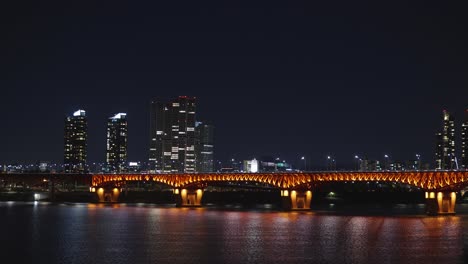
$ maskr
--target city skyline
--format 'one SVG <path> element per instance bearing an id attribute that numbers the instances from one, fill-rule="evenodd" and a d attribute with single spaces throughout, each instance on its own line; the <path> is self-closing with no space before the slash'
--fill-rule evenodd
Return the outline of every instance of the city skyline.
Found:
<path id="1" fill-rule="evenodd" d="M 148 146 L 149 155 L 147 160 L 127 160 L 127 136 L 127 113 L 118 113 L 108 118 L 107 129 L 107 152 L 105 162 L 96 162 L 103 166 L 101 171 L 127 171 L 128 162 L 133 163 L 137 162 L 145 164 L 145 170 L 159 172 L 207 172 L 217 171 L 223 168 L 235 167 L 233 158 L 223 161 L 213 160 L 213 126 L 196 121 L 195 97 L 180 96 L 172 101 L 152 99 L 150 110 L 150 130 L 151 134 Z M 418 153 L 413 157 L 406 160 L 400 157 L 393 157 L 386 153 L 381 157 L 370 157 L 366 155 L 355 155 L 353 161 L 357 163 L 351 166 L 361 171 L 391 170 L 440 169 L 466 169 L 466 161 L 464 154 L 466 150 L 466 129 L 468 122 L 468 108 L 464 112 L 464 119 L 458 122 L 454 121 L 453 114 L 445 109 L 442 112 L 441 132 L 436 133 L 435 141 L 434 162 L 424 161 Z M 78 109 L 65 118 L 64 143 L 64 172 L 86 172 L 85 165 L 96 164 L 95 162 L 86 162 L 87 152 L 87 136 L 88 132 L 86 110 Z M 182 134 L 187 134 L 189 130 L 193 132 L 193 152 L 190 159 L 194 159 L 191 171 L 186 171 L 183 167 L 184 161 L 172 169 L 165 170 L 155 165 L 161 162 L 164 151 L 161 147 L 167 143 L 161 139 L 157 140 L 157 135 L 170 134 L 174 129 L 174 123 L 177 127 L 175 134 L 167 137 L 168 142 L 177 141 L 181 133 L 178 125 L 182 121 Z M 253 159 L 268 162 L 275 160 L 279 162 L 286 162 L 297 167 L 294 169 L 330 170 L 332 165 L 335 170 L 351 169 L 350 164 L 336 167 L 336 157 L 328 154 L 325 160 L 325 165 L 318 161 L 312 161 L 313 164 L 306 165 L 307 156 L 302 156 L 300 160 L 304 162 L 303 166 L 294 161 L 277 158 L 270 155 L 253 156 Z M 154 142 L 159 142 L 162 156 L 156 160 L 155 147 Z M 188 149 L 186 145 L 181 148 L 177 142 L 177 156 Z M 241 157 L 236 162 L 249 161 L 251 156 Z M 168 145 L 166 149 L 174 149 L 173 145 Z M 453 157 L 453 153 L 461 153 L 460 156 Z M 113 145 L 117 145 L 118 151 L 113 150 Z M 38 158 L 37 163 L 46 161 Z M 190 112 L 193 116 L 186 119 Z M 193 120 L 193 125 L 186 120 Z M 461 128 L 455 132 L 455 127 Z M 12 164 L 22 164 L 16 162 Z"/>
<path id="2" fill-rule="evenodd" d="M 305 155 L 309 164 L 325 164 L 327 155 L 335 157 L 337 166 L 353 166 L 355 155 L 381 160 L 386 154 L 402 160 L 411 159 L 419 153 L 424 163 L 434 161 L 434 134 L 440 130 L 440 111 L 445 108 L 461 121 L 468 96 L 466 36 L 462 21 L 468 20 L 462 10 L 446 3 L 420 5 L 412 3 L 401 6 L 397 3 L 382 9 L 364 8 L 345 2 L 339 9 L 327 3 L 317 3 L 299 8 L 292 6 L 239 8 L 190 5 L 176 8 L 156 3 L 141 6 L 114 4 L 110 10 L 103 2 L 91 7 L 62 5 L 45 5 L 20 13 L 21 7 L 13 7 L 7 18 L 6 40 L 0 42 L 2 55 L 0 85 L 5 99 L 0 106 L 6 129 L 0 131 L 0 163 L 32 163 L 38 160 L 61 162 L 63 158 L 63 119 L 65 114 L 80 109 L 86 109 L 89 128 L 88 162 L 102 162 L 106 152 L 101 143 L 105 140 L 106 120 L 111 113 L 125 112 L 129 114 L 129 160 L 146 160 L 149 134 L 148 114 L 149 100 L 155 96 L 170 97 L 181 95 L 196 96 L 200 106 L 197 112 L 216 126 L 216 156 L 218 160 L 241 159 L 272 155 L 293 163 L 301 163 L 300 158 Z M 19 18 L 11 14 L 25 14 Z"/>
<path id="3" fill-rule="evenodd" d="M 0 226 L 5 226 L 0 244 L 3 262 L 28 263 L 344 263 L 468 263 L 468 19 L 465 2 L 441 1 L 143 1 L 115 0 L 101 1 L 3 1 L 0 10 L 0 197 Z"/>

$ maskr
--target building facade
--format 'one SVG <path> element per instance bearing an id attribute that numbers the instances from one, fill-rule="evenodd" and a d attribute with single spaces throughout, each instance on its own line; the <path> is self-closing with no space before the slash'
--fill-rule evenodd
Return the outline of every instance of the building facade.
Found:
<path id="1" fill-rule="evenodd" d="M 181 96 L 176 99 L 168 102 L 160 99 L 156 99 L 151 102 L 150 125 L 150 139 L 149 160 L 155 172 L 171 173 L 196 173 L 195 133 L 196 97 Z"/>
<path id="2" fill-rule="evenodd" d="M 251 173 L 255 173 L 259 172 L 259 162 L 255 158 L 252 160 L 244 160 L 243 167 L 243 172 Z"/>
<path id="3" fill-rule="evenodd" d="M 461 153 L 461 168 L 467 170 L 468 168 L 468 109 L 466 109 L 464 115 L 464 121 L 462 124 L 461 134 L 461 138 L 462 142 L 461 143 L 462 148 Z"/>
<path id="4" fill-rule="evenodd" d="M 359 170 L 362 171 L 382 171 L 382 169 L 381 164 L 379 160 L 370 160 L 366 158 L 365 158 L 360 161 L 360 166 Z M 388 167 L 390 171 L 390 169 L 391 167 L 389 163 Z"/>
<path id="5" fill-rule="evenodd" d="M 82 173 L 87 171 L 86 165 L 87 153 L 87 123 L 86 112 L 83 110 L 76 110 L 72 116 L 65 117 L 64 142 L 64 168 L 65 172 L 74 173 Z"/>
<path id="6" fill-rule="evenodd" d="M 214 172 L 214 127 L 208 124 L 204 124 L 201 122 L 196 122 L 196 126 L 195 130 L 196 140 L 195 148 L 196 152 L 196 172 Z"/>
<path id="7" fill-rule="evenodd" d="M 107 141 L 106 156 L 107 170 L 110 172 L 121 172 L 125 171 L 127 159 L 127 136 L 128 130 L 126 113 L 119 113 L 108 119 L 107 128 Z"/>
<path id="8" fill-rule="evenodd" d="M 441 170 L 447 170 L 456 168 L 455 159 L 456 161 L 455 152 L 455 123 L 453 117 L 448 111 L 444 110 L 443 113 L 443 127 L 441 132 L 436 134 L 436 169 Z"/>

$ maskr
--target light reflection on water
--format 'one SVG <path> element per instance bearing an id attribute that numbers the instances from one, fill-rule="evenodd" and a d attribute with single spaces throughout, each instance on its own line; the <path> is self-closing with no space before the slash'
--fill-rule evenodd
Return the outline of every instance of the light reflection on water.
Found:
<path id="1" fill-rule="evenodd" d="M 13 263 L 303 263 L 425 263 L 468 263 L 468 214 L 463 213 L 455 216 L 427 217 L 423 215 L 357 215 L 323 214 L 311 212 L 291 212 L 226 210 L 175 208 L 164 208 L 141 204 L 131 205 L 20 203 L 0 202 L 0 224 L 1 228 L 0 259 L 9 260 Z"/>

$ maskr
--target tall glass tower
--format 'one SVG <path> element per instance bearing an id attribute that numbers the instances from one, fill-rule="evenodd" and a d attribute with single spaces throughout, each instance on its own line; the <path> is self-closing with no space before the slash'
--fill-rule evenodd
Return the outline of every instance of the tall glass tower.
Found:
<path id="1" fill-rule="evenodd" d="M 127 122 L 126 113 L 119 113 L 108 119 L 107 128 L 107 143 L 106 160 L 108 167 L 109 171 L 116 172 L 120 172 L 125 171 L 127 159 Z"/>
<path id="2" fill-rule="evenodd" d="M 196 159 L 197 169 L 196 167 L 197 172 L 214 172 L 214 127 L 208 124 L 204 124 L 198 121 L 196 124 Z"/>
<path id="3" fill-rule="evenodd" d="M 82 173 L 87 171 L 86 165 L 87 153 L 87 125 L 86 112 L 83 110 L 76 110 L 72 116 L 65 117 L 64 140 L 64 166 L 65 172 L 72 173 Z"/>
<path id="4" fill-rule="evenodd" d="M 436 149 L 436 169 L 445 170 L 454 169 L 456 168 L 455 159 L 455 128 L 454 119 L 452 115 L 448 111 L 444 110 L 443 113 L 443 127 L 441 132 L 436 134 L 436 140 L 437 144 Z"/>
<path id="5" fill-rule="evenodd" d="M 149 160 L 156 172 L 173 173 L 192 173 L 196 171 L 195 148 L 195 123 L 196 101 L 195 97 L 180 96 L 174 100 L 167 102 L 160 99 L 156 99 L 151 102 L 150 123 L 150 139 Z"/>
<path id="6" fill-rule="evenodd" d="M 466 109 L 464 115 L 464 121 L 462 124 L 461 138 L 462 140 L 462 151 L 461 168 L 467 170 L 468 170 L 468 109 Z"/>

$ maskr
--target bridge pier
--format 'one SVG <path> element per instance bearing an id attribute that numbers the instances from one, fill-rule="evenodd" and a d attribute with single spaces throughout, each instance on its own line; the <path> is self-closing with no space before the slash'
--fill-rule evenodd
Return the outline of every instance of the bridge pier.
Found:
<path id="1" fill-rule="evenodd" d="M 95 192 L 98 198 L 98 201 L 101 202 L 118 202 L 118 198 L 121 192 L 118 188 L 114 188 L 110 189 L 111 188 L 105 188 L 101 187 L 96 189 L 97 188 L 93 187 L 91 188 L 91 192 Z"/>
<path id="2" fill-rule="evenodd" d="M 309 190 L 305 191 L 297 190 L 288 190 L 284 189 L 286 190 L 281 190 L 282 204 L 283 209 L 286 210 L 310 210 L 310 208 L 312 197 L 312 192 Z"/>
<path id="3" fill-rule="evenodd" d="M 440 215 L 455 214 L 456 192 L 425 192 L 426 204 L 426 211 L 428 215 Z"/>
<path id="4" fill-rule="evenodd" d="M 174 189 L 174 193 L 176 200 L 176 206 L 179 207 L 196 207 L 201 206 L 201 202 L 203 194 L 203 190 L 201 189 Z"/>

